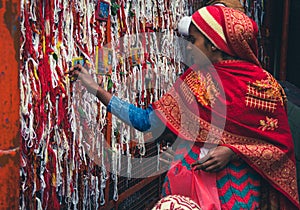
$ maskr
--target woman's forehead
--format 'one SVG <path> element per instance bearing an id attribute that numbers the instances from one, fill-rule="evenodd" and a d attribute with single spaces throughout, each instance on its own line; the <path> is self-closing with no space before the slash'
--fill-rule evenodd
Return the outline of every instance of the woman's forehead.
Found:
<path id="1" fill-rule="evenodd" d="M 197 32 L 198 30 L 194 24 L 192 22 L 189 27 L 189 32 L 190 36 L 192 32 L 193 34 Z"/>
<path id="2" fill-rule="evenodd" d="M 203 36 L 203 35 L 196 26 L 192 23 L 191 23 L 189 27 L 189 34 L 193 36 Z"/>

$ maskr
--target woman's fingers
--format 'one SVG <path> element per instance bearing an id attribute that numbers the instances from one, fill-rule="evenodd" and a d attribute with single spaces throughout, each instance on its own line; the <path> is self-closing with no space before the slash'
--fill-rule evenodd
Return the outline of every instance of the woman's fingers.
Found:
<path id="1" fill-rule="evenodd" d="M 191 167 L 195 170 L 202 170 L 208 172 L 215 172 L 219 170 L 221 170 L 221 169 L 220 165 L 215 162 L 216 161 L 210 160 L 205 161 L 207 162 L 202 163 L 198 163 L 197 161 L 192 164 L 191 163 Z"/>
<path id="2" fill-rule="evenodd" d="M 69 71 L 65 73 L 67 74 L 71 74 L 77 71 L 80 72 L 82 68 L 83 67 L 79 64 L 77 64 L 75 65 L 70 67 Z"/>
<path id="3" fill-rule="evenodd" d="M 76 65 L 71 67 L 69 71 L 64 74 L 70 75 L 69 76 L 71 82 L 75 82 L 79 77 L 80 73 L 82 72 L 84 68 L 79 64 Z"/>
<path id="4" fill-rule="evenodd" d="M 212 150 L 203 158 L 191 164 L 191 167 L 195 169 L 196 170 L 203 170 L 209 172 L 215 172 L 223 169 L 228 163 L 231 160 L 234 153 L 231 149 L 225 146 L 218 146 Z"/>
<path id="5" fill-rule="evenodd" d="M 197 165 L 201 165 L 211 158 L 210 154 L 207 154 L 207 155 L 200 159 L 191 164 L 191 167 L 193 167 Z"/>

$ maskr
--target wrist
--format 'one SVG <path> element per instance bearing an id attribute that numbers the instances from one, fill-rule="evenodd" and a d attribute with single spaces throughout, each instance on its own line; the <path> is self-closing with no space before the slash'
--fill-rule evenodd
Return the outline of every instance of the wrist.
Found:
<path id="1" fill-rule="evenodd" d="M 89 93 L 93 94 L 93 95 L 97 96 L 99 87 L 97 83 L 95 83 L 91 85 L 86 87 Z"/>
<path id="2" fill-rule="evenodd" d="M 98 99 L 106 106 L 108 105 L 110 100 L 111 100 L 112 96 L 112 94 L 111 94 L 105 90 L 100 86 L 98 85 L 95 91 L 95 94 Z"/>
<path id="3" fill-rule="evenodd" d="M 99 85 L 95 90 L 95 94 L 98 99 L 102 98 L 101 97 L 101 88 Z"/>

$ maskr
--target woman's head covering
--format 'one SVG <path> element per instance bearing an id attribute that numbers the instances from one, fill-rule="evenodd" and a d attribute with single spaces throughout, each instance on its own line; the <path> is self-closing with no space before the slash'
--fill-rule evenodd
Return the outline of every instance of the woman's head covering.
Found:
<path id="1" fill-rule="evenodd" d="M 250 18 L 242 12 L 234 9 L 222 6 L 208 6 L 199 9 L 190 17 L 190 21 L 196 26 L 199 31 L 203 34 L 220 50 L 230 55 L 253 63 L 257 65 L 261 65 L 257 58 L 258 50 L 257 40 L 258 28 L 256 23 Z M 187 35 L 186 28 L 181 27 L 178 32 L 184 32 L 184 35 Z M 180 21 L 179 26 L 183 23 Z"/>

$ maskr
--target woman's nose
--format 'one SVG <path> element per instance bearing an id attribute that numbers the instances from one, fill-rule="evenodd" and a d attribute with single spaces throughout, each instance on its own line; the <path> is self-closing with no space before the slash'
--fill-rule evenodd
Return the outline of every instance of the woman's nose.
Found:
<path id="1" fill-rule="evenodd" d="M 192 48 L 192 43 L 191 42 L 187 42 L 186 49 L 190 51 Z"/>

